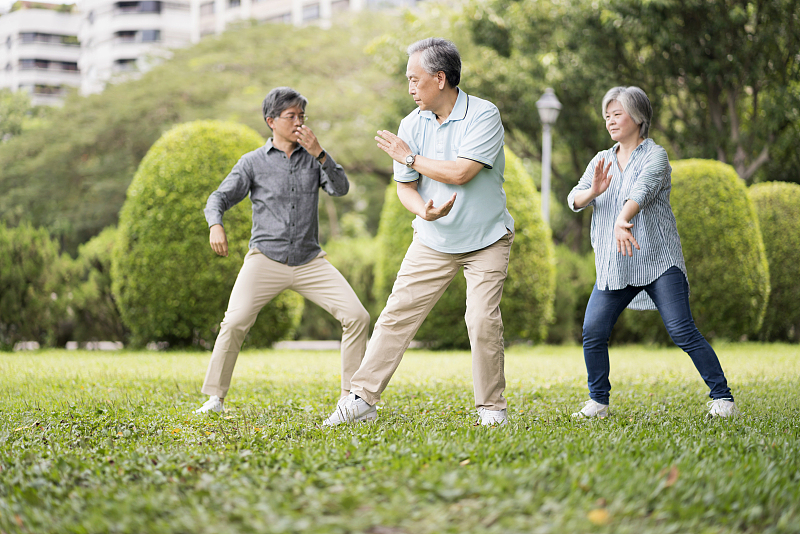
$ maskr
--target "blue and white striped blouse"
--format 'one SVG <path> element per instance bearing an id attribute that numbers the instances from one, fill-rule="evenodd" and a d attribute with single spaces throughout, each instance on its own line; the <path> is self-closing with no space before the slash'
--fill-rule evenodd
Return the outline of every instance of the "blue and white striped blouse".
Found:
<path id="1" fill-rule="evenodd" d="M 644 286 L 654 281 L 670 267 L 677 266 L 686 276 L 686 269 L 675 218 L 670 205 L 671 179 L 671 167 L 665 150 L 651 139 L 647 139 L 633 151 L 624 172 L 620 170 L 617 158 L 618 143 L 609 149 L 598 153 L 588 165 L 583 175 L 568 197 L 569 207 L 575 212 L 586 208 L 575 208 L 574 201 L 575 193 L 591 188 L 595 167 L 600 159 L 605 159 L 605 164 L 612 163 L 610 171 L 612 178 L 608 189 L 585 207 L 594 206 L 591 224 L 591 240 L 595 253 L 597 288 L 601 290 L 614 290 L 632 286 Z M 618 253 L 614 239 L 614 223 L 624 204 L 629 199 L 636 201 L 640 207 L 640 211 L 631 221 L 634 225 L 631 230 L 642 250 L 633 249 L 633 257 Z M 630 304 L 629 309 L 648 310 L 656 309 L 655 304 L 643 290 Z"/>

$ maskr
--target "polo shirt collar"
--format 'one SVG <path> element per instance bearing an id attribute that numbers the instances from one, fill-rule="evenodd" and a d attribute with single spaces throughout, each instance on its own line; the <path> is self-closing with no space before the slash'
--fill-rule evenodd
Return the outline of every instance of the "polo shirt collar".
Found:
<path id="1" fill-rule="evenodd" d="M 457 87 L 458 93 L 457 99 L 451 112 L 447 119 L 442 124 L 453 121 L 466 119 L 468 107 L 468 96 L 464 91 Z M 427 110 L 424 111 L 420 110 L 419 115 L 430 120 L 435 120 L 436 118 L 435 114 L 431 111 Z"/>

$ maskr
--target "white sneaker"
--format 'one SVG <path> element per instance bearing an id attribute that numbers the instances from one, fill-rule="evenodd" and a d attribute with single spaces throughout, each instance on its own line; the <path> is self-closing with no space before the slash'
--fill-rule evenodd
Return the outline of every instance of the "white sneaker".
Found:
<path id="1" fill-rule="evenodd" d="M 345 423 L 352 423 L 362 421 L 373 421 L 377 419 L 377 409 L 375 405 L 370 405 L 360 398 L 356 399 L 355 394 L 352 393 L 340 399 L 334 412 L 323 422 L 323 426 L 330 427 Z"/>
<path id="2" fill-rule="evenodd" d="M 588 417 L 586 418 L 597 417 L 604 418 L 608 416 L 608 411 L 609 405 L 605 404 L 601 404 L 591 399 L 590 399 L 584 403 L 584 407 L 578 412 L 572 414 L 572 417 Z"/>
<path id="3" fill-rule="evenodd" d="M 480 417 L 480 426 L 491 426 L 495 425 L 500 426 L 507 424 L 507 413 L 506 409 L 498 410 L 491 410 L 484 408 L 478 408 L 478 413 Z"/>
<path id="4" fill-rule="evenodd" d="M 708 402 L 709 409 L 708 416 L 712 418 L 715 417 L 728 417 L 738 415 L 739 411 L 732 399 L 715 399 Z"/>
<path id="5" fill-rule="evenodd" d="M 224 411 L 223 402 L 218 396 L 212 395 L 199 409 L 195 410 L 195 413 L 222 412 Z"/>

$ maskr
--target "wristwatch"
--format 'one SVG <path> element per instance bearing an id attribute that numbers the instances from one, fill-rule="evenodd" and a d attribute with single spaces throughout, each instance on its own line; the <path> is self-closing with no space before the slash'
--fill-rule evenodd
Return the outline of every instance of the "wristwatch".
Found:
<path id="1" fill-rule="evenodd" d="M 316 157 L 316 159 L 319 163 L 326 155 L 326 151 L 323 149 L 321 153 Z"/>
<path id="2" fill-rule="evenodd" d="M 405 165 L 410 168 L 412 167 L 415 161 L 416 155 L 412 153 L 405 158 Z"/>

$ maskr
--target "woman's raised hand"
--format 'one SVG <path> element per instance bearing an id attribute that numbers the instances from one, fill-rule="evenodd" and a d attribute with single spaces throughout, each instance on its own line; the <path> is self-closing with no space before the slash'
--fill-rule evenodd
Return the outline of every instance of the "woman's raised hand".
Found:
<path id="1" fill-rule="evenodd" d="M 605 166 L 605 160 L 601 159 L 595 167 L 591 190 L 592 196 L 596 198 L 608 189 L 611 181 L 610 169 L 613 162 L 610 162 Z"/>

